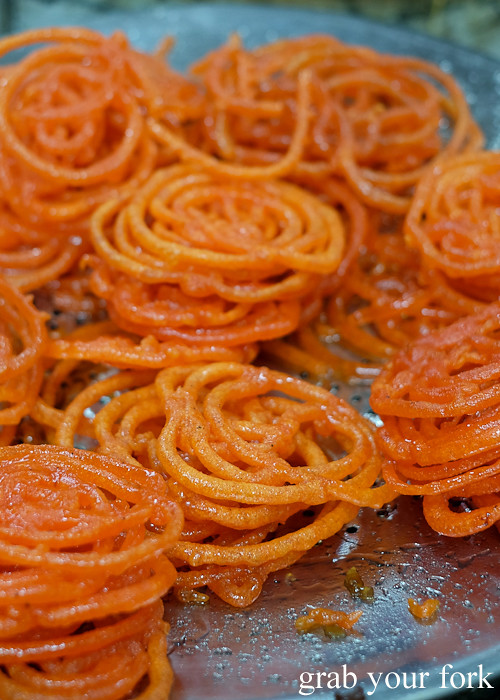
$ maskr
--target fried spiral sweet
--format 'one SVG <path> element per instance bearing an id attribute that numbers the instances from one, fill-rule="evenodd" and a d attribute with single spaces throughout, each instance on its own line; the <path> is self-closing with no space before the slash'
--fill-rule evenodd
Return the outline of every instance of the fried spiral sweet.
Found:
<path id="1" fill-rule="evenodd" d="M 500 153 L 486 151 L 478 153 L 440 160 L 420 182 L 405 222 L 405 231 L 408 244 L 421 252 L 427 265 L 443 271 L 448 277 L 459 280 L 462 287 L 472 286 L 476 293 L 482 292 L 484 298 L 495 302 L 499 297 L 500 273 L 500 228 L 498 216 L 498 194 L 500 190 Z"/>
<path id="2" fill-rule="evenodd" d="M 348 406 L 325 391 L 267 368 L 219 364 L 193 371 L 177 386 L 181 373 L 167 370 L 157 378 L 157 386 L 167 411 L 167 422 L 158 439 L 158 454 L 163 468 L 171 477 L 169 484 L 188 505 L 185 515 L 192 528 L 171 551 L 172 557 L 190 565 L 190 572 L 179 572 L 177 586 L 190 588 L 206 584 L 221 597 L 234 605 L 247 605 L 255 599 L 269 573 L 290 564 L 319 541 L 334 534 L 362 505 L 372 507 L 392 499 L 392 490 L 386 486 L 372 487 L 378 476 L 378 455 L 373 450 L 370 427 Z M 294 527 L 292 518 L 304 505 L 317 507 L 315 521 Z M 341 457 L 332 444 L 321 447 L 321 438 L 336 441 Z"/>
<path id="3" fill-rule="evenodd" d="M 29 31 L 3 40 L 0 46 L 0 55 L 39 42 L 51 44 L 35 51 L 7 70 L 4 76 L 0 114 L 0 139 L 7 156 L 2 175 L 2 183 L 14 197 L 9 204 L 20 215 L 47 221 L 76 220 L 88 213 L 100 202 L 127 190 L 132 192 L 154 167 L 156 149 L 145 133 L 141 105 L 145 105 L 156 96 L 138 70 L 136 55 L 124 37 L 118 34 L 108 39 L 88 29 L 53 29 Z M 22 174 L 22 185 L 15 188 L 7 164 Z M 26 207 L 26 196 L 30 186 L 35 188 Z"/>
<path id="4" fill-rule="evenodd" d="M 389 363 L 374 383 L 370 400 L 373 409 L 381 415 L 384 424 L 379 433 L 380 445 L 387 458 L 383 469 L 384 479 L 401 493 L 424 495 L 424 515 L 432 528 L 448 536 L 462 536 L 485 529 L 500 519 L 500 450 L 498 444 L 500 425 L 500 350 L 498 339 L 500 324 L 500 304 L 496 302 L 475 315 L 466 317 L 446 328 L 418 339 Z M 464 503 L 464 509 L 456 510 L 455 501 Z"/>
<path id="5" fill-rule="evenodd" d="M 177 540 L 182 526 L 182 514 L 177 505 L 167 498 L 164 480 L 152 472 L 88 452 L 55 447 L 18 445 L 0 448 L 0 503 L 2 526 L 0 541 L 0 595 L 2 603 L 0 618 L 0 657 L 2 664 L 0 683 L 3 698 L 40 698 L 51 692 L 58 697 L 85 697 L 119 699 L 126 697 L 142 679 L 149 676 L 149 688 L 138 698 L 167 698 L 172 676 L 166 657 L 162 597 L 175 581 L 177 572 L 163 552 Z"/>
<path id="6" fill-rule="evenodd" d="M 52 28 L 29 31 L 0 40 L 0 56 L 38 44 L 43 45 L 3 71 L 0 95 L 0 145 L 3 153 L 0 165 L 1 201 L 0 268 L 23 290 L 35 289 L 69 271 L 88 248 L 88 217 L 99 204 L 113 198 L 126 198 L 144 182 L 158 164 L 173 159 L 161 153 L 146 128 L 146 114 L 151 113 L 171 114 L 181 97 L 188 99 L 188 88 L 199 93 L 193 84 L 177 75 L 159 58 L 142 54 L 132 49 L 124 36 L 118 33 L 108 38 L 90 30 Z M 174 103 L 170 112 L 166 106 L 170 99 Z"/>
<path id="7" fill-rule="evenodd" d="M 42 360 L 48 339 L 45 327 L 45 315 L 37 311 L 29 299 L 22 294 L 0 275 L 0 444 L 8 444 L 13 437 L 15 428 L 24 416 L 28 414 L 36 402 L 43 377 L 43 367 Z"/>
<path id="8" fill-rule="evenodd" d="M 427 268 L 417 253 L 407 246 L 402 235 L 400 218 L 387 220 L 371 212 L 363 242 L 330 296 L 325 301 L 321 314 L 309 324 L 303 324 L 291 338 L 291 342 L 273 341 L 265 346 L 266 351 L 299 371 L 304 370 L 327 384 L 336 378 L 353 382 L 368 382 L 378 375 L 382 366 L 396 353 L 419 336 L 452 323 L 460 317 L 477 312 L 485 306 L 484 302 L 468 290 L 456 288 L 442 272 Z"/>
<path id="9" fill-rule="evenodd" d="M 123 329 L 144 337 L 150 335 L 163 342 L 184 343 L 200 348 L 211 346 L 231 348 L 286 334 L 298 326 L 301 304 L 308 303 L 322 277 L 335 271 L 340 262 L 344 243 L 343 225 L 335 210 L 297 187 L 283 182 L 235 182 L 203 172 L 193 165 L 179 165 L 157 172 L 127 206 L 112 202 L 101 207 L 92 218 L 92 242 L 97 255 L 90 260 L 93 270 L 91 285 L 94 292 L 106 300 L 111 319 Z"/>
<path id="10" fill-rule="evenodd" d="M 29 291 L 34 290 L 60 277 L 73 269 L 83 254 L 89 250 L 87 228 L 81 221 L 67 225 L 61 224 L 45 225 L 39 222 L 35 224 L 21 222 L 16 213 L 9 211 L 7 203 L 0 200 L 0 273 L 21 291 Z"/>
<path id="11" fill-rule="evenodd" d="M 53 359 L 87 361 L 106 364 L 125 369 L 158 369 L 178 365 L 214 361 L 240 361 L 251 362 L 257 354 L 257 346 L 253 343 L 235 347 L 229 347 L 213 345 L 194 346 L 185 342 L 162 342 L 152 335 L 142 337 L 129 333 L 125 333 L 112 322 L 104 321 L 88 324 L 69 333 L 49 340 L 46 351 L 47 356 Z"/>
<path id="12" fill-rule="evenodd" d="M 139 463 L 167 474 L 169 492 L 182 506 L 187 521 L 181 540 L 168 551 L 179 568 L 176 586 L 184 590 L 208 585 L 219 597 L 236 606 L 246 606 L 256 599 L 268 574 L 293 563 L 315 544 L 338 531 L 363 506 L 376 508 L 393 498 L 393 490 L 385 486 L 375 486 L 380 466 L 370 425 L 349 406 L 325 390 L 267 368 L 235 363 L 215 363 L 207 365 L 166 369 L 158 373 L 153 384 L 149 376 L 135 372 L 122 372 L 87 387 L 66 407 L 60 418 L 55 440 L 62 445 L 71 446 L 89 406 L 95 405 L 103 396 L 115 396 L 106 401 L 93 420 L 93 431 L 101 452 L 111 454 L 131 464 Z M 301 523 L 300 511 L 312 506 L 316 518 Z"/>
<path id="13" fill-rule="evenodd" d="M 225 45 L 201 59 L 191 70 L 207 90 L 209 108 L 205 138 L 200 148 L 175 134 L 159 120 L 149 120 L 151 130 L 160 143 L 168 144 L 181 158 L 199 162 L 214 171 L 238 177 L 257 178 L 307 173 L 322 178 L 333 173 L 343 177 L 366 203 L 385 211 L 402 213 L 408 209 L 411 191 L 432 159 L 441 152 L 453 154 L 468 149 L 477 149 L 482 143 L 481 133 L 473 120 L 463 93 L 453 78 L 428 62 L 414 58 L 384 55 L 367 48 L 349 46 L 330 36 L 320 35 L 281 40 L 251 51 L 245 50 L 235 35 Z M 440 126 L 445 118 L 451 122 L 451 136 L 446 140 L 441 137 Z"/>
<path id="14" fill-rule="evenodd" d="M 34 700 L 88 698 L 103 700 L 122 700 L 130 697 L 132 692 L 135 700 L 164 700 L 168 698 L 173 679 L 173 674 L 167 657 L 166 638 L 168 624 L 163 621 L 163 604 L 159 601 L 153 605 L 130 616 L 124 620 L 73 636 L 42 639 L 28 645 L 1 646 L 3 663 L 0 672 L 0 691 L 4 700 Z M 82 637 L 78 645 L 74 644 L 78 637 Z M 51 645 L 53 654 L 47 653 Z M 136 690 L 145 685 L 145 690 Z"/>

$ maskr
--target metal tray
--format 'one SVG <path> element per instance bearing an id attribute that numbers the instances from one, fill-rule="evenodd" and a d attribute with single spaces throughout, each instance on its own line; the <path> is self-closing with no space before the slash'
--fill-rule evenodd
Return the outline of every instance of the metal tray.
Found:
<path id="1" fill-rule="evenodd" d="M 483 672 L 500 675 L 500 538 L 496 529 L 458 541 L 433 534 L 423 519 L 419 499 L 400 498 L 391 510 L 376 513 L 365 511 L 341 533 L 315 548 L 292 569 L 294 580 L 283 571 L 269 579 L 259 600 L 246 610 L 235 610 L 213 597 L 207 607 L 180 606 L 173 601 L 167 602 L 167 615 L 171 622 L 170 655 L 176 678 L 171 700 L 230 700 L 285 699 L 305 697 L 323 698 L 372 697 L 390 700 L 436 698 L 455 692 L 449 674 L 443 685 L 441 674 L 446 663 L 448 672 L 474 673 L 481 663 Z M 136 12 L 101 11 L 58 3 L 41 6 L 35 17 L 19 18 L 15 31 L 30 26 L 83 23 L 107 33 L 122 28 L 139 48 L 150 49 L 167 33 L 178 38 L 172 61 L 180 69 L 224 41 L 230 32 L 238 31 L 248 46 L 307 33 L 329 32 L 348 42 L 369 45 L 381 51 L 421 56 L 454 73 L 464 88 L 474 112 L 485 131 L 490 148 L 500 148 L 500 64 L 481 55 L 421 35 L 348 16 L 256 6 L 213 5 L 155 6 Z M 337 641 L 313 635 L 297 636 L 293 620 L 311 604 L 351 610 L 359 607 L 343 587 L 344 572 L 354 564 L 375 591 L 375 603 L 363 605 L 364 616 L 357 626 L 360 633 Z M 323 689 L 300 689 L 300 674 L 340 672 L 341 686 L 343 664 L 357 679 L 354 689 L 325 689 L 327 676 L 321 676 Z M 439 619 L 432 625 L 419 624 L 407 611 L 407 597 L 439 597 L 441 604 Z M 354 391 L 342 385 L 338 391 L 362 412 L 369 413 L 367 388 Z M 407 685 L 411 685 L 411 672 L 428 674 L 415 690 L 403 687 L 404 671 Z M 500 678 L 487 677 L 497 689 L 489 693 L 500 698 Z M 382 674 L 376 693 L 367 675 Z M 454 677 L 456 687 L 462 682 L 459 675 Z M 316 674 L 311 685 L 319 684 Z"/>

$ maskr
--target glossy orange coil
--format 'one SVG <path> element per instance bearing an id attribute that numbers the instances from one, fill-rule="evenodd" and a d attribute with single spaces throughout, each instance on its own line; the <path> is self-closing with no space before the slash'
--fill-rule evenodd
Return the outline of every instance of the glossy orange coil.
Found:
<path id="1" fill-rule="evenodd" d="M 498 341 L 500 322 L 500 303 L 488 306 L 476 315 L 465 317 L 446 328 L 419 338 L 404 351 L 395 356 L 374 382 L 370 401 L 373 409 L 379 413 L 385 425 L 379 430 L 379 442 L 386 459 L 383 471 L 385 480 L 401 493 L 424 495 L 424 515 L 430 525 L 440 532 L 450 536 L 462 536 L 487 528 L 500 519 L 500 451 L 498 444 L 500 425 L 500 347 Z"/>
<path id="2" fill-rule="evenodd" d="M 0 447 L 0 507 L 2 512 L 0 596 L 2 601 L 0 620 L 1 698 L 82 697 L 119 699 L 127 696 L 143 678 L 149 677 L 149 687 L 140 698 L 166 698 L 171 682 L 171 674 L 166 656 L 163 608 L 160 599 L 175 581 L 176 571 L 163 552 L 177 540 L 182 527 L 182 514 L 177 505 L 167 498 L 164 479 L 152 472 L 85 451 L 48 446 Z"/>
<path id="3" fill-rule="evenodd" d="M 70 270 L 88 245 L 88 217 L 99 204 L 111 198 L 126 198 L 146 180 L 158 163 L 171 161 L 171 157 L 160 151 L 146 128 L 146 115 L 159 113 L 169 120 L 184 99 L 193 104 L 202 98 L 194 85 L 172 72 L 160 58 L 139 53 L 130 47 L 126 38 L 118 33 L 108 38 L 90 30 L 49 28 L 29 31 L 0 40 L 0 56 L 38 44 L 42 45 L 3 71 L 0 95 L 0 144 L 3 156 L 0 164 L 1 202 L 0 267 L 23 290 L 34 289 Z"/>
<path id="4" fill-rule="evenodd" d="M 43 438 L 31 442 L 36 444 L 43 443 L 54 444 L 55 440 L 55 432 L 61 425 L 62 412 L 76 396 L 83 394 L 92 384 L 116 373 L 116 368 L 107 365 L 69 359 L 55 362 L 46 373 L 38 398 L 30 414 Z M 79 424 L 77 437 L 68 445 L 82 448 L 92 448 L 93 431 L 92 420 L 94 411 L 89 405 Z M 99 404 L 100 397 L 95 401 Z"/>
<path id="5" fill-rule="evenodd" d="M 112 202 L 102 206 L 92 218 L 92 241 L 96 254 L 89 262 L 93 269 L 91 287 L 96 294 L 106 300 L 110 317 L 121 328 L 143 337 L 150 335 L 163 342 L 186 344 L 201 348 L 209 346 L 230 348 L 284 335 L 299 325 L 301 303 L 308 305 L 321 279 L 336 270 L 341 260 L 344 243 L 343 224 L 335 210 L 296 186 L 282 182 L 241 182 L 203 172 L 196 165 L 177 165 L 157 172 L 127 206 Z"/>
<path id="6" fill-rule="evenodd" d="M 375 486 L 380 466 L 371 427 L 352 408 L 325 390 L 267 368 L 235 363 L 217 363 L 161 370 L 152 384 L 151 375 L 123 371 L 85 388 L 59 414 L 55 441 L 71 448 L 86 414 L 103 397 L 115 397 L 106 401 L 93 420 L 93 435 L 101 450 L 131 464 L 139 463 L 168 475 L 169 494 L 183 507 L 186 523 L 181 541 L 168 551 L 179 567 L 177 585 L 180 589 L 207 586 L 232 605 L 246 606 L 256 599 L 269 573 L 292 564 L 317 542 L 337 532 L 363 506 L 377 508 L 394 497 L 391 487 Z M 302 520 L 301 511 L 312 506 L 315 519 Z"/>
<path id="7" fill-rule="evenodd" d="M 23 417 L 28 414 L 36 402 L 43 377 L 43 358 L 48 338 L 45 326 L 45 316 L 36 309 L 29 298 L 25 296 L 0 275 L 0 445 L 9 443 L 14 436 L 16 427 Z"/>
<path id="8" fill-rule="evenodd" d="M 159 120 L 149 119 L 150 129 L 158 141 L 174 149 L 181 158 L 198 162 L 214 171 L 237 177 L 283 177 L 293 173 L 307 173 L 321 178 L 335 173 L 346 180 L 366 203 L 386 211 L 402 213 L 408 209 L 411 191 L 432 159 L 441 152 L 453 154 L 466 150 L 476 150 L 482 143 L 481 133 L 471 116 L 465 97 L 454 79 L 436 66 L 420 59 L 380 54 L 368 48 L 349 46 L 332 37 L 320 35 L 281 40 L 250 51 L 243 48 L 238 37 L 233 36 L 228 43 L 201 59 L 192 69 L 193 75 L 199 78 L 208 95 L 208 115 L 204 123 L 206 136 L 201 148 L 175 133 Z M 450 122 L 451 136 L 442 138 L 441 126 L 444 119 Z"/>
<path id="9" fill-rule="evenodd" d="M 419 250 L 422 254 L 426 265 L 440 270 L 450 278 L 458 281 L 462 288 L 470 288 L 487 300 L 494 301 L 499 299 L 500 271 L 500 228 L 498 212 L 498 194 L 500 190 L 500 152 L 483 151 L 454 158 L 441 158 L 420 182 L 405 222 L 405 232 L 408 245 Z"/>
<path id="10" fill-rule="evenodd" d="M 10 282 L 22 291 L 31 291 L 39 288 L 73 269 L 83 254 L 89 250 L 87 227 L 80 222 L 68 224 L 34 224 L 21 222 L 17 213 L 9 211 L 7 203 L 0 202 L 0 273 L 10 280 Z"/>
<path id="11" fill-rule="evenodd" d="M 457 289 L 442 272 L 426 268 L 418 254 L 406 245 L 402 235 L 400 218 L 392 219 L 371 212 L 366 215 L 366 232 L 359 247 L 339 282 L 334 282 L 331 296 L 325 300 L 322 312 L 311 324 L 303 324 L 292 337 L 292 342 L 274 341 L 266 346 L 267 351 L 289 365 L 330 383 L 334 378 L 355 382 L 372 380 L 391 357 L 413 340 L 433 330 L 449 324 L 461 317 L 478 311 L 484 307 L 484 302 L 468 290 Z"/>
<path id="12" fill-rule="evenodd" d="M 213 361 L 234 361 L 251 362 L 257 354 L 257 346 L 254 342 L 235 347 L 227 347 L 214 344 L 198 346 L 181 341 L 160 341 L 152 335 L 141 337 L 121 330 L 112 321 L 103 321 L 85 325 L 67 334 L 59 334 L 47 341 L 46 356 L 53 359 L 74 360 L 84 360 L 95 363 L 102 363 L 125 369 L 158 369 L 171 366 Z"/>

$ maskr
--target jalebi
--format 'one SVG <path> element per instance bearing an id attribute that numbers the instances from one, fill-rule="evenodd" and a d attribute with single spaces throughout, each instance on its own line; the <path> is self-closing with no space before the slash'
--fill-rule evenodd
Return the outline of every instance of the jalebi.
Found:
<path id="1" fill-rule="evenodd" d="M 172 676 L 166 656 L 163 608 L 160 599 L 174 583 L 177 572 L 163 552 L 178 539 L 182 524 L 182 514 L 178 506 L 168 499 L 164 479 L 153 472 L 85 451 L 67 450 L 58 446 L 20 446 L 0 448 L 0 504 L 2 528 L 0 535 L 0 596 L 2 603 L 0 618 L 0 692 L 4 699 L 55 697 L 125 698 L 143 678 L 149 678 L 149 687 L 140 698 L 163 700 L 168 695 Z"/>
<path id="2" fill-rule="evenodd" d="M 45 315 L 37 311 L 29 298 L 26 297 L 0 275 L 0 445 L 7 445 L 14 436 L 16 427 L 23 417 L 28 414 L 36 402 L 43 377 L 43 357 L 48 339 L 45 324 Z"/>
<path id="3" fill-rule="evenodd" d="M 235 177 L 253 178 L 274 177 L 306 173 L 320 178 L 333 174 L 343 177 L 366 203 L 385 211 L 402 213 L 408 209 L 411 192 L 431 160 L 440 153 L 454 154 L 466 150 L 476 150 L 482 143 L 481 133 L 472 118 L 465 97 L 454 79 L 434 65 L 420 59 L 380 54 L 368 48 L 349 46 L 330 36 L 311 36 L 281 40 L 250 51 L 243 48 L 238 37 L 233 36 L 228 43 L 201 59 L 191 70 L 200 79 L 208 94 L 209 118 L 205 120 L 206 136 L 201 148 L 174 132 L 160 119 L 149 119 L 150 129 L 157 140 L 173 149 L 181 158 L 197 162 L 214 171 Z M 441 136 L 441 124 L 446 118 L 451 124 L 451 134 L 447 140 Z"/>
<path id="4" fill-rule="evenodd" d="M 256 599 L 269 573 L 293 563 L 317 542 L 337 532 L 363 506 L 377 508 L 394 496 L 390 487 L 373 485 L 379 476 L 379 462 L 370 425 L 348 405 L 325 390 L 267 368 L 233 363 L 215 363 L 199 367 L 179 367 L 161 371 L 152 384 L 149 376 L 136 372 L 121 372 L 89 386 L 67 405 L 60 416 L 55 439 L 60 445 L 72 446 L 88 408 L 108 396 L 93 420 L 93 434 L 101 450 L 131 464 L 139 463 L 168 475 L 169 492 L 183 508 L 187 522 L 180 542 L 168 551 L 180 568 L 176 584 L 179 589 L 207 586 L 233 605 L 244 606 Z M 299 513 L 308 507 L 315 509 L 315 519 L 301 523 Z"/>
<path id="5" fill-rule="evenodd" d="M 380 445 L 387 459 L 383 471 L 385 480 L 402 494 L 424 495 L 424 514 L 431 527 L 448 536 L 463 536 L 489 527 L 500 519 L 500 450 L 498 440 L 500 429 L 500 345 L 498 339 L 500 324 L 500 303 L 488 306 L 475 315 L 463 318 L 446 328 L 422 337 L 392 359 L 372 385 L 371 407 L 380 414 L 384 423 L 379 432 Z M 464 502 L 465 508 L 454 510 L 453 501 Z"/>

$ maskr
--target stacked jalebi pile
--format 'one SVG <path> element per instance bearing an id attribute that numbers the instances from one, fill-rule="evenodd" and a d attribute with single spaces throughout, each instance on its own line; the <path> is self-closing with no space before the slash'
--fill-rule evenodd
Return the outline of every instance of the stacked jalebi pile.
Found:
<path id="1" fill-rule="evenodd" d="M 483 139 L 453 78 L 422 60 L 384 55 L 321 36 L 284 40 L 249 52 L 235 38 L 200 61 L 186 78 L 171 71 L 161 55 L 136 52 L 120 33 L 107 38 L 85 29 L 46 29 L 0 40 L 0 56 L 42 44 L 3 70 L 0 91 L 0 597 L 0 697 L 4 700 L 41 697 L 166 700 L 170 685 L 161 597 L 173 586 L 183 602 L 205 601 L 204 586 L 233 606 L 247 606 L 257 599 L 269 574 L 294 563 L 320 541 L 336 533 L 363 508 L 380 508 L 399 493 L 422 494 L 427 521 L 440 533 L 459 537 L 500 522 L 499 379 L 500 303 L 493 305 L 499 290 L 498 154 L 477 153 Z M 330 386 L 333 377 L 372 379 L 390 359 L 373 388 L 373 407 L 385 421 L 379 436 L 385 468 L 372 426 L 352 408 L 323 388 L 251 363 L 263 342 L 272 356 Z M 44 317 L 22 293 L 35 290 L 35 305 L 52 314 L 48 339 Z M 7 447 L 20 440 L 58 445 Z"/>
<path id="2" fill-rule="evenodd" d="M 48 339 L 45 324 L 46 317 L 33 306 L 32 302 L 0 275 L 0 445 L 9 445 L 15 435 L 17 425 L 33 408 L 37 400 L 43 377 L 43 357 Z"/>
<path id="3" fill-rule="evenodd" d="M 53 28 L 28 31 L 0 41 L 0 56 L 37 44 L 46 44 L 3 70 L 0 106 L 0 269 L 22 290 L 36 289 L 70 271 L 88 247 L 88 219 L 99 204 L 113 198 L 125 198 L 147 179 L 157 165 L 170 157 L 155 144 L 146 127 L 147 114 L 159 114 L 171 123 L 182 100 L 186 101 L 184 118 L 188 118 L 190 104 L 194 110 L 201 101 L 199 91 L 185 79 L 173 73 L 160 58 L 135 52 L 121 33 L 108 38 L 90 30 Z"/>
<path id="4" fill-rule="evenodd" d="M 394 490 L 384 485 L 374 486 L 380 474 L 380 460 L 375 445 L 373 428 L 353 408 L 323 389 L 267 368 L 235 363 L 214 363 L 207 365 L 166 369 L 157 374 L 132 371 L 119 373 L 88 386 L 57 414 L 55 441 L 71 449 L 91 408 L 103 397 L 109 397 L 93 419 L 92 428 L 100 450 L 132 465 L 138 463 L 167 475 L 169 495 L 181 505 L 187 522 L 180 541 L 169 552 L 179 569 L 176 586 L 181 591 L 207 586 L 233 606 L 246 606 L 256 600 L 268 575 L 293 563 L 318 542 L 334 534 L 364 506 L 378 508 L 393 498 Z M 308 519 L 301 514 L 307 508 L 312 509 Z"/>
<path id="5" fill-rule="evenodd" d="M 411 192 L 432 159 L 440 153 L 454 154 L 481 146 L 482 136 L 471 116 L 465 97 L 453 78 L 434 65 L 420 59 L 384 55 L 367 48 L 349 46 L 330 36 L 306 36 L 265 45 L 252 51 L 243 48 L 237 36 L 199 61 L 191 70 L 206 89 L 208 116 L 204 122 L 205 138 L 200 148 L 172 131 L 160 120 L 150 120 L 150 127 L 157 140 L 174 149 L 181 158 L 200 162 L 217 172 L 246 177 L 306 175 L 320 180 L 333 174 L 342 177 L 365 203 L 385 211 L 403 213 L 408 209 Z M 441 126 L 448 120 L 451 134 L 444 138 Z"/>
<path id="6" fill-rule="evenodd" d="M 2 525 L 0 540 L 0 656 L 2 663 L 0 674 L 0 694 L 3 700 L 54 698 L 94 698 L 101 700 L 121 700 L 136 691 L 135 697 L 150 700 L 166 700 L 172 682 L 172 674 L 166 654 L 166 633 L 161 598 L 175 582 L 176 570 L 163 552 L 177 541 L 182 525 L 182 511 L 167 497 L 164 480 L 155 473 L 85 451 L 61 449 L 55 446 L 0 447 L 0 518 Z"/>
<path id="7" fill-rule="evenodd" d="M 304 322 L 288 343 L 277 339 L 266 345 L 266 353 L 328 384 L 335 378 L 371 381 L 389 357 L 419 335 L 481 309 L 483 297 L 472 288 L 457 284 L 408 247 L 403 235 L 403 218 L 410 207 L 415 187 L 436 161 L 468 151 L 471 163 L 482 144 L 482 134 L 472 118 L 463 93 L 453 78 L 425 61 L 384 55 L 365 48 L 348 46 L 331 37 L 314 36 L 276 42 L 251 51 L 244 49 L 237 37 L 204 58 L 191 70 L 207 90 L 210 118 L 205 121 L 206 139 L 200 152 L 158 123 L 150 126 L 157 139 L 175 149 L 179 156 L 235 178 L 287 177 L 343 211 L 347 235 L 345 257 L 324 292 L 331 297 L 310 327 Z"/>
<path id="8" fill-rule="evenodd" d="M 97 296 L 105 299 L 111 321 L 124 331 L 149 340 L 135 348 L 141 359 L 133 364 L 154 366 L 151 354 L 166 352 L 177 353 L 177 364 L 192 357 L 202 360 L 237 360 L 236 352 L 247 356 L 256 342 L 285 335 L 297 327 L 302 316 L 311 316 L 318 310 L 320 301 L 319 282 L 336 270 L 341 260 L 344 243 L 343 225 L 335 210 L 295 185 L 278 181 L 246 182 L 204 172 L 195 165 L 175 165 L 158 171 L 127 205 L 115 200 L 100 207 L 93 217 L 91 235 L 95 253 L 88 263 L 92 266 L 91 288 Z M 69 339 L 53 342 L 51 352 L 57 357 L 82 357 L 131 366 L 130 360 L 120 359 L 120 348 L 127 340 L 122 335 L 116 339 L 100 337 L 85 344 L 84 354 Z"/>
<path id="9" fill-rule="evenodd" d="M 384 424 L 379 432 L 380 446 L 387 458 L 383 470 L 384 480 L 402 494 L 423 495 L 424 516 L 431 527 L 442 534 L 459 537 L 483 530 L 500 520 L 500 449 L 498 437 L 500 430 L 500 303 L 494 303 L 475 315 L 464 317 L 448 327 L 421 337 L 394 358 L 384 369 L 372 386 L 371 407 L 380 414 Z"/>

